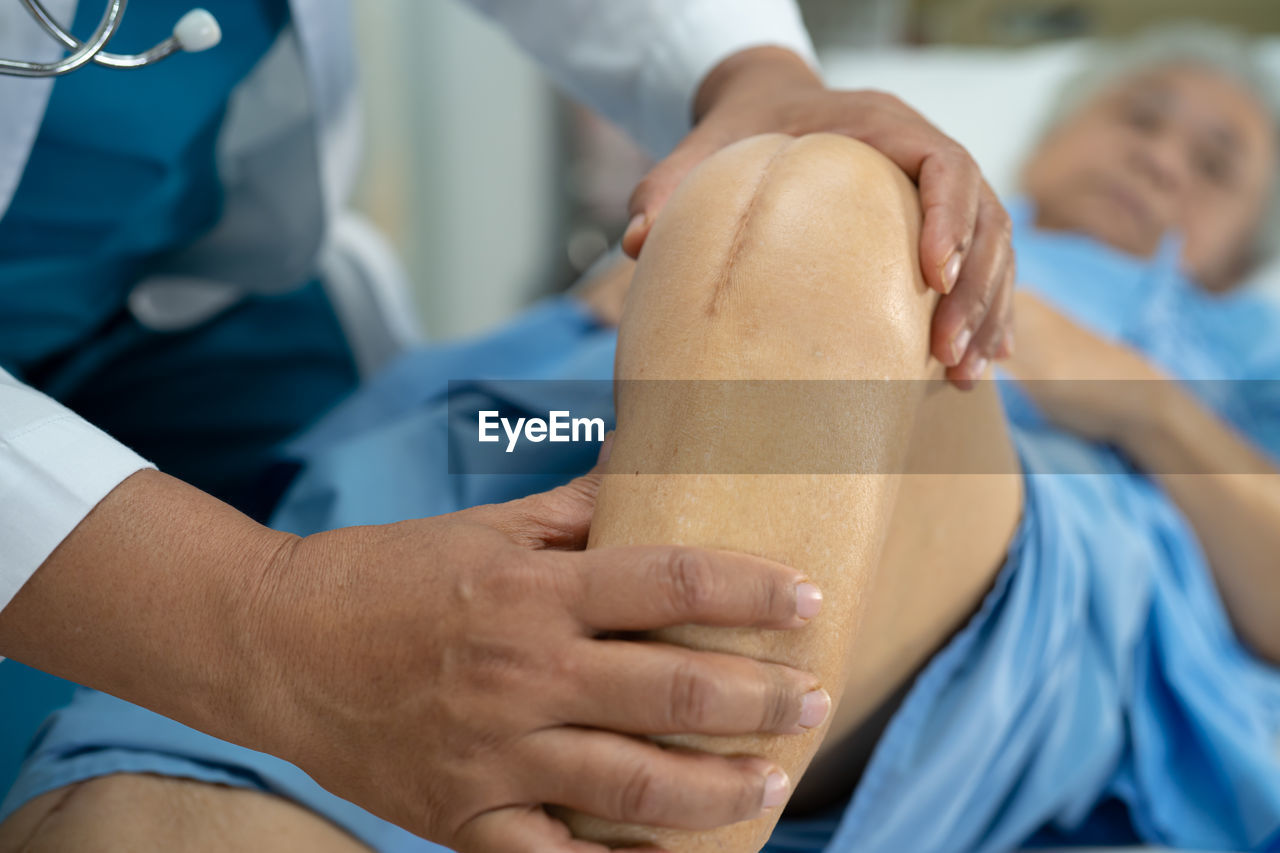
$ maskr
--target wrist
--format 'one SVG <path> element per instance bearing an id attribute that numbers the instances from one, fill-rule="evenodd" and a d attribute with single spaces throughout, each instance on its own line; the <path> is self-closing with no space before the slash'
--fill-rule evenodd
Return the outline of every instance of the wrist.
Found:
<path id="1" fill-rule="evenodd" d="M 710 71 L 699 86 L 694 100 L 693 119 L 695 124 L 720 106 L 745 98 L 758 98 L 762 93 L 781 89 L 800 90 L 823 90 L 825 86 L 815 70 L 804 58 L 790 50 L 775 46 L 761 46 L 745 49 L 726 58 Z"/>
<path id="2" fill-rule="evenodd" d="M 282 667 L 271 639 L 291 617 L 286 611 L 285 568 L 300 537 L 261 527 L 249 534 L 223 565 L 226 574 L 218 586 L 225 630 L 221 632 L 219 666 L 214 678 L 227 702 L 208 724 L 228 730 L 219 736 L 258 750 L 279 754 L 283 745 L 280 737 L 287 729 L 286 681 L 282 677 Z"/>
<path id="3" fill-rule="evenodd" d="M 279 727 L 272 670 L 258 642 L 272 567 L 298 537 L 262 526 L 223 503 L 183 483 L 166 477 L 146 502 L 159 519 L 157 538 L 144 544 L 145 562 L 158 555 L 157 569 L 165 575 L 154 579 L 159 596 L 146 595 L 144 620 L 151 627 L 135 641 L 139 675 L 135 695 L 122 696 L 190 726 L 244 746 L 263 750 Z M 141 574 L 139 586 L 148 583 Z"/>
<path id="4" fill-rule="evenodd" d="M 1148 449 L 1165 440 L 1179 418 L 1178 410 L 1183 398 L 1181 390 L 1174 381 L 1165 377 L 1153 377 L 1148 379 L 1125 381 L 1125 390 L 1118 398 L 1122 403 L 1112 414 L 1109 441 L 1122 449 L 1131 456 L 1139 457 Z"/>
<path id="5" fill-rule="evenodd" d="M 0 652 L 50 673 L 114 695 L 223 738 L 245 744 L 252 734 L 259 670 L 245 632 L 256 583 L 285 536 L 261 526 L 216 499 L 159 472 L 144 469 L 118 484 L 60 544 L 4 611 L 0 626 Z"/>
<path id="6" fill-rule="evenodd" d="M 299 746 L 306 738 L 298 710 L 301 701 L 294 680 L 308 662 L 305 657 L 315 651 L 311 641 L 301 636 L 303 628 L 312 629 L 310 636 L 317 637 L 325 634 L 314 613 L 307 615 L 308 591 L 300 575 L 298 553 L 304 549 L 304 538 L 263 527 L 229 566 L 231 580 L 224 587 L 228 589 L 225 666 L 220 675 L 227 696 L 236 698 L 233 706 L 221 710 L 226 720 L 231 720 L 234 735 L 221 735 L 243 745 L 297 762 Z"/>

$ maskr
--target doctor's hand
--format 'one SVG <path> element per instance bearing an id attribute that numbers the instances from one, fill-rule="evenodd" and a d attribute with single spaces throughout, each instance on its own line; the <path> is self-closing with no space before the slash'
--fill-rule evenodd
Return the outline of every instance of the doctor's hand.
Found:
<path id="1" fill-rule="evenodd" d="M 630 200 L 631 221 L 622 240 L 625 252 L 637 256 L 657 215 L 683 177 L 697 164 L 721 148 L 749 136 L 773 131 L 797 135 L 831 131 L 861 140 L 888 156 L 918 185 L 924 218 L 920 241 L 921 267 L 926 283 L 941 294 L 933 322 L 931 353 L 948 367 L 946 376 L 961 388 L 981 376 L 989 360 L 1006 357 L 1012 350 L 1012 290 L 1014 270 L 1009 218 L 968 152 L 895 97 L 877 91 L 829 91 L 803 58 L 778 47 L 758 47 L 730 56 L 708 74 L 698 91 L 694 106 L 695 125 L 691 133 L 639 183 Z"/>
<path id="2" fill-rule="evenodd" d="M 634 736 L 682 732 L 721 734 L 801 732 L 820 723 L 829 703 L 813 677 L 789 668 L 743 658 L 612 638 L 611 634 L 689 623 L 786 629 L 802 626 L 820 604 L 815 590 L 793 569 L 746 555 L 666 547 L 584 550 L 599 477 L 590 475 L 549 493 L 424 520 L 322 533 L 299 541 L 280 556 L 264 587 L 256 633 L 280 712 L 278 730 L 290 736 L 283 753 L 329 789 L 416 833 L 457 850 L 502 853 L 604 850 L 570 838 L 567 828 L 544 811 L 543 803 L 563 806 L 618 821 L 697 830 L 748 819 L 781 802 L 787 783 L 775 765 L 761 759 L 668 751 Z"/>
<path id="3" fill-rule="evenodd" d="M 545 494 L 428 519 L 331 531 L 302 539 L 267 529 L 183 482 L 151 470 L 128 477 L 90 512 L 0 613 L 0 654 L 121 697 L 218 737 L 288 759 L 333 792 L 418 834 L 465 853 L 587 853 L 605 848 L 577 841 L 542 808 L 548 803 L 622 822 L 695 829 L 742 821 L 784 801 L 789 783 L 767 760 L 663 750 L 641 735 L 798 733 L 823 723 L 831 702 L 813 677 L 787 667 L 614 636 L 682 624 L 798 629 L 819 610 L 820 594 L 793 569 L 748 555 L 670 547 L 583 549 L 599 481 L 592 475 Z"/>

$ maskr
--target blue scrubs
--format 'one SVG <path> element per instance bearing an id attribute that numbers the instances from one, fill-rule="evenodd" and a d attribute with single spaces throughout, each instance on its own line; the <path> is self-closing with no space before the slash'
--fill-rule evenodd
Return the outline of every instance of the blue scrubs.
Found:
<path id="1" fill-rule="evenodd" d="M 1076 439 L 1046 424 L 1013 385 L 1003 388 L 1025 481 L 1026 504 L 1005 562 L 976 614 L 925 666 L 892 716 L 850 800 L 827 814 L 779 823 L 768 853 L 1001 851 L 1027 844 L 1143 841 L 1177 847 L 1269 851 L 1280 845 L 1280 673 L 1251 656 L 1233 634 L 1193 531 L 1164 493 L 1111 449 Z M 475 444 L 474 406 L 545 414 L 574 392 L 573 414 L 608 416 L 615 334 L 593 323 L 580 306 L 563 299 L 544 303 L 486 339 L 419 351 L 407 356 L 292 447 L 307 463 L 274 517 L 278 526 L 301 533 L 350 524 L 385 522 L 516 497 L 564 478 L 467 473 L 468 457 L 455 449 Z M 1280 307 L 1246 294 L 1215 298 L 1178 275 L 1172 250 L 1147 261 L 1122 255 L 1083 237 L 1034 232 L 1025 206 L 1015 206 L 1016 242 L 1023 279 L 1080 321 L 1142 350 L 1189 386 L 1261 447 L 1280 459 Z M 380 851 L 439 853 L 440 849 L 332 797 L 285 762 L 218 741 L 103 694 L 84 691 L 50 722 L 0 816 L 39 793 L 82 779 L 124 770 L 161 773 L 276 792 L 319 811 Z M 554 445 L 550 466 L 585 471 L 595 458 L 594 445 Z M 598 381 L 556 386 L 504 381 L 509 378 Z"/>
<path id="2" fill-rule="evenodd" d="M 214 0 L 206 5 L 221 21 L 225 40 L 212 51 L 174 57 L 153 67 L 123 71 L 90 66 L 57 80 L 21 184 L 0 225 L 0 366 L 56 398 L 169 472 L 259 516 L 267 514 L 256 484 L 274 446 L 313 420 L 356 383 L 355 369 L 338 324 L 318 283 L 297 282 L 299 289 L 283 295 L 248 299 L 199 328 L 164 335 L 142 328 L 126 311 L 127 292 L 168 254 L 203 236 L 221 217 L 223 200 L 214 151 L 232 89 L 253 70 L 288 21 L 288 0 Z M 165 36 L 189 5 L 175 0 L 153 0 L 131 7 L 112 48 L 121 52 L 142 50 Z M 75 29 L 91 32 L 100 10 L 82 2 Z"/>
<path id="3" fill-rule="evenodd" d="M 175 56 L 154 67 L 125 71 L 89 66 L 57 80 L 28 163 L 9 210 L 0 221 L 0 367 L 54 397 L 162 468 L 254 515 L 265 518 L 279 491 L 262 481 L 274 447 L 312 422 L 356 384 L 356 370 L 339 324 L 318 282 L 300 282 L 292 293 L 248 299 L 199 327 L 176 333 L 157 333 L 140 326 L 125 309 L 128 291 L 167 254 L 201 237 L 220 219 L 223 199 L 215 164 L 215 145 L 231 90 L 256 66 L 288 21 L 288 0 L 205 0 L 225 30 L 223 44 L 205 53 Z M 68 699 L 72 687 L 7 660 L 0 667 L 0 789 L 7 788 L 31 734 L 55 702 Z M 149 0 L 130 5 L 112 51 L 140 52 L 168 35 L 190 2 Z M 83 2 L 73 29 L 82 37 L 94 29 L 101 6 Z"/>

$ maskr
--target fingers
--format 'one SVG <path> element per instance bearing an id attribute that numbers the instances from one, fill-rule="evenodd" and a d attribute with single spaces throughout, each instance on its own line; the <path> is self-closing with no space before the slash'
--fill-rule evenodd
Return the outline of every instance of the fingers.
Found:
<path id="1" fill-rule="evenodd" d="M 566 825 L 547 814 L 541 806 L 512 806 L 493 810 L 475 817 L 458 832 L 459 848 L 467 853 L 606 853 L 610 848 L 598 844 L 573 839 Z M 646 846 L 624 848 L 631 853 L 664 853 L 659 847 Z"/>
<path id="2" fill-rule="evenodd" d="M 578 566 L 575 581 L 571 586 L 569 609 L 586 627 L 596 631 L 639 631 L 686 624 L 731 627 L 757 627 L 779 629 L 799 627 L 818 614 L 822 604 L 821 591 L 792 568 L 749 554 L 672 546 L 627 546 L 590 550 L 571 556 Z"/>
<path id="3" fill-rule="evenodd" d="M 614 434 L 611 430 L 602 443 L 596 465 L 588 473 L 552 490 L 505 503 L 477 507 L 470 511 L 485 523 L 500 530 L 521 547 L 536 550 L 544 549 L 579 550 L 585 547 L 604 468 L 611 452 Z"/>
<path id="4" fill-rule="evenodd" d="M 927 284 L 942 295 L 933 322 L 932 352 L 947 368 L 946 377 L 965 390 L 981 377 L 991 360 L 1007 356 L 1012 347 L 1011 306 L 1014 266 L 1008 217 L 985 183 L 976 164 L 962 148 L 943 139 L 922 162 L 918 181 L 924 218 L 920 240 L 921 268 Z"/>
<path id="5" fill-rule="evenodd" d="M 949 294 L 956 284 L 968 250 L 973 242 L 981 192 L 985 185 L 977 167 L 965 150 L 939 136 L 941 140 L 937 150 L 927 156 L 922 163 L 918 179 L 923 218 L 920 242 L 921 269 L 927 284 L 940 294 Z"/>
<path id="6" fill-rule="evenodd" d="M 585 546 L 600 482 L 600 473 L 598 469 L 550 491 L 503 503 L 481 506 L 468 511 L 474 519 L 497 529 L 520 547 L 532 550 L 552 549 L 563 550 L 579 550 Z"/>
<path id="7" fill-rule="evenodd" d="M 830 713 L 831 699 L 812 676 L 788 667 L 732 655 L 693 651 L 655 643 L 581 639 L 577 651 L 564 656 L 575 663 L 569 673 L 570 685 L 556 692 L 564 701 L 564 707 L 554 709 L 557 717 L 576 724 L 614 731 L 651 735 L 668 734 L 740 735 L 762 733 L 799 734 L 821 725 Z"/>
<path id="8" fill-rule="evenodd" d="M 1013 268 L 1010 264 L 1007 269 L 997 297 L 999 303 L 989 311 L 959 365 L 947 369 L 947 378 L 963 390 L 969 390 L 981 379 L 991 361 L 1008 356 L 1005 346 L 1012 339 Z"/>
<path id="9" fill-rule="evenodd" d="M 637 258 L 657 216 L 684 177 L 699 163 L 717 151 L 726 141 L 713 138 L 712 134 L 699 126 L 665 158 L 653 167 L 635 188 L 630 198 L 628 208 L 631 217 L 621 242 L 623 250 L 630 257 Z"/>
<path id="10" fill-rule="evenodd" d="M 588 729 L 557 727 L 540 731 L 525 741 L 527 759 L 522 765 L 539 769 L 537 783 L 545 790 L 550 802 L 612 821 L 690 830 L 709 829 L 757 817 L 766 810 L 783 805 L 790 793 L 790 782 L 784 771 L 764 759 L 744 757 L 727 758 L 704 753 L 661 748 L 645 741 Z"/>
<path id="11" fill-rule="evenodd" d="M 1006 292 L 1012 288 L 1014 264 L 1008 216 L 998 202 L 993 199 L 981 201 L 972 245 L 967 253 L 955 288 L 940 300 L 934 314 L 931 344 L 932 354 L 950 368 L 957 368 L 969 354 L 969 368 L 963 371 L 948 371 L 949 378 L 956 372 L 973 379 L 970 371 L 981 359 L 994 357 L 1005 332 L 1008 306 Z M 989 317 L 994 323 L 984 329 Z"/>

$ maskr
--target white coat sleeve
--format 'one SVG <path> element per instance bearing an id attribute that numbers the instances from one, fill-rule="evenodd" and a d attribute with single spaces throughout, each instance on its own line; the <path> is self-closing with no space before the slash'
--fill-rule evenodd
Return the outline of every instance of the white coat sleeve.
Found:
<path id="1" fill-rule="evenodd" d="M 770 45 L 790 49 L 817 67 L 813 47 L 794 0 L 535 0 L 465 0 L 469 4 L 496 21 L 547 69 L 552 78 L 569 94 L 622 126 L 654 156 L 665 156 L 690 130 L 693 99 L 704 76 L 729 55 L 750 47 Z"/>
<path id="2" fill-rule="evenodd" d="M 4 608 L 58 545 L 105 495 L 133 472 L 153 466 L 132 451 L 63 406 L 0 370 L 0 609 Z"/>

